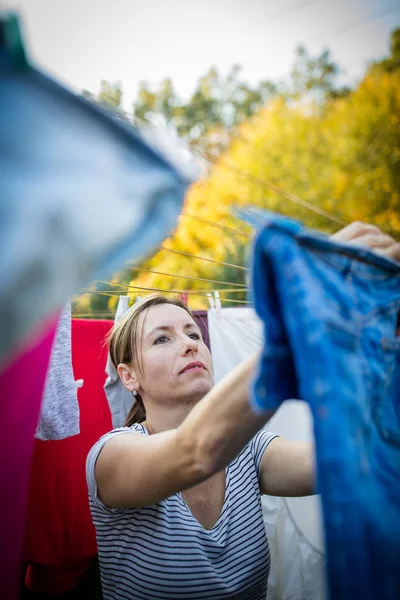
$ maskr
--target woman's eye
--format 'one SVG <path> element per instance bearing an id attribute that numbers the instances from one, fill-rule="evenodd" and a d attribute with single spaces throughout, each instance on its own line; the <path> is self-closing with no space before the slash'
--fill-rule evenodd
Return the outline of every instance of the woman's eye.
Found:
<path id="1" fill-rule="evenodd" d="M 199 334 L 197 333 L 192 333 L 188 335 L 190 336 L 189 337 L 193 338 L 191 339 L 199 340 L 201 339 Z"/>
<path id="2" fill-rule="evenodd" d="M 164 343 L 168 340 L 167 336 L 163 335 L 164 336 L 161 336 L 155 340 L 154 344 Z"/>

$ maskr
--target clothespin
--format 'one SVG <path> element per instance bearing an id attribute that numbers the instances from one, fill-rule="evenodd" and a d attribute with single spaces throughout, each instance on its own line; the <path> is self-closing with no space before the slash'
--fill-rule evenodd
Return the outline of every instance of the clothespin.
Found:
<path id="1" fill-rule="evenodd" d="M 217 290 L 215 290 L 214 293 L 215 309 L 217 313 L 218 318 L 220 317 L 222 305 L 221 306 L 220 292 Z"/>
<path id="2" fill-rule="evenodd" d="M 213 297 L 211 293 L 207 293 L 207 297 L 210 305 L 210 309 L 215 309 L 215 302 Z"/>
<path id="3" fill-rule="evenodd" d="M 183 292 L 178 294 L 178 298 L 187 306 L 188 306 L 188 294 L 187 292 Z"/>
<path id="4" fill-rule="evenodd" d="M 221 304 L 220 293 L 218 290 L 214 290 L 214 294 L 212 295 L 211 293 L 207 293 L 208 301 L 209 299 L 210 308 L 216 311 L 218 317 L 220 314 L 221 308 L 222 308 Z"/>

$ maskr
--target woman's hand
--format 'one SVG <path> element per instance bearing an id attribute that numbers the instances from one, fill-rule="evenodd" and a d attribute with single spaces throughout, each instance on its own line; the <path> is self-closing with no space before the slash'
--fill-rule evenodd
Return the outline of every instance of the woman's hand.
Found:
<path id="1" fill-rule="evenodd" d="M 396 242 L 391 236 L 385 234 L 377 227 L 373 225 L 356 221 L 348 225 L 331 236 L 334 241 L 343 242 L 352 245 L 363 246 L 369 248 L 374 251 L 395 260 L 400 261 L 400 243 Z"/>

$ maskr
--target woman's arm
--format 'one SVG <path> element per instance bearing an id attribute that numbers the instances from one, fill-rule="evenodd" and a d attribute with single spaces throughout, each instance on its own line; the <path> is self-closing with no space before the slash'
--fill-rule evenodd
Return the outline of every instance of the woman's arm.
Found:
<path id="1" fill-rule="evenodd" d="M 314 445 L 310 442 L 301 442 L 288 440 L 279 437 L 272 440 L 268 446 L 263 456 L 260 467 L 260 487 L 261 493 L 273 496 L 295 497 L 311 495 L 315 493 L 314 472 L 315 474 L 314 462 Z"/>
<path id="2" fill-rule="evenodd" d="M 116 436 L 106 443 L 100 454 L 95 468 L 95 472 L 99 496 L 108 507 L 140 507 L 153 504 L 177 492 L 182 491 L 206 479 L 223 468 L 233 460 L 244 446 L 267 421 L 273 412 L 255 415 L 249 404 L 249 386 L 259 356 L 255 355 L 237 367 L 211 390 L 194 408 L 181 425 L 176 429 L 149 436 L 144 436 L 133 433 Z"/>
<path id="3" fill-rule="evenodd" d="M 255 415 L 249 406 L 248 397 L 249 386 L 257 360 L 256 355 L 237 367 L 208 393 L 191 412 L 179 428 L 150 436 L 143 436 L 132 433 L 118 436 L 107 442 L 100 454 L 96 466 L 96 477 L 100 498 L 111 507 L 138 507 L 153 504 L 177 492 L 189 488 L 206 479 L 229 464 L 252 437 L 272 416 L 272 412 Z M 264 493 L 288 496 L 313 494 L 313 452 L 311 446 L 278 438 L 270 443 L 262 460 L 262 477 L 261 488 Z M 373 225 L 355 222 L 331 237 L 339 241 L 368 247 L 394 259 L 400 260 L 400 245 Z"/>

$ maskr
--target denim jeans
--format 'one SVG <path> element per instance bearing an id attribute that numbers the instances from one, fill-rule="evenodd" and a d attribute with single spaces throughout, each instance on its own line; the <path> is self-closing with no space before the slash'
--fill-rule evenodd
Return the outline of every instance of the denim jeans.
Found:
<path id="1" fill-rule="evenodd" d="M 300 223 L 274 215 L 252 213 L 248 219 L 262 226 L 255 243 L 253 262 L 253 287 L 255 308 L 264 324 L 265 341 L 258 375 L 254 384 L 253 405 L 258 410 L 277 408 L 285 399 L 300 398 L 308 402 L 313 413 L 317 463 L 317 490 L 322 496 L 328 565 L 328 584 L 331 600 L 394 600 L 400 598 L 400 338 L 396 338 L 396 325 L 400 307 L 400 265 L 368 250 L 335 243 L 322 234 L 305 230 Z"/>
<path id="2" fill-rule="evenodd" d="M 110 278 L 126 261 L 142 258 L 167 237 L 176 224 L 192 174 L 176 149 L 171 148 L 160 134 L 143 138 L 133 126 L 100 106 L 89 102 L 22 61 L 22 45 L 18 46 L 16 23 L 6 17 L 0 23 L 0 256 L 0 365 L 48 317 L 61 310 L 68 298 L 92 280 Z M 4 40 L 11 40 L 8 47 Z"/>

